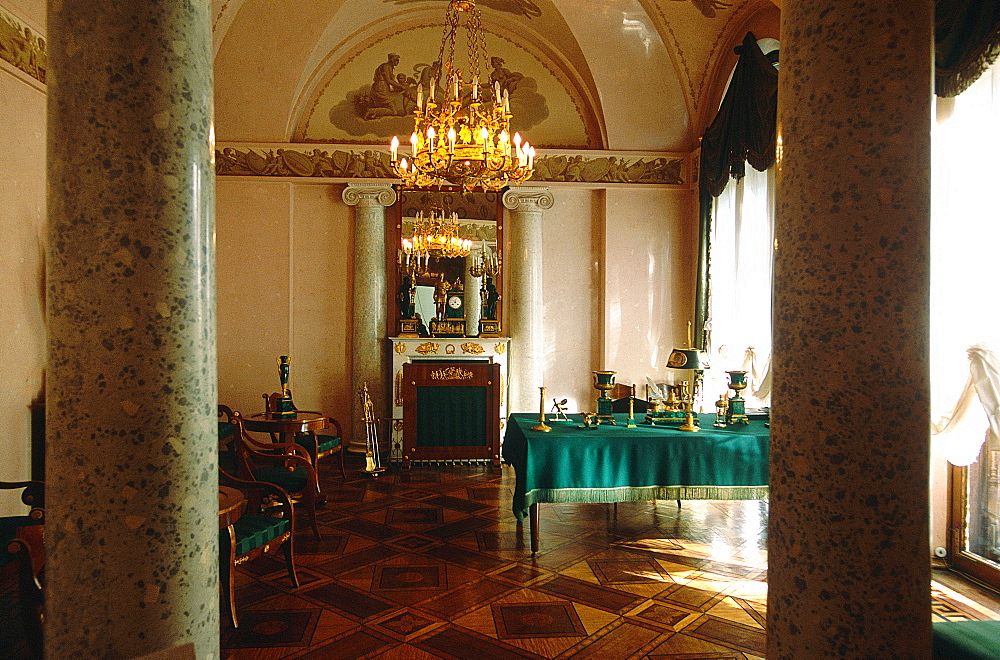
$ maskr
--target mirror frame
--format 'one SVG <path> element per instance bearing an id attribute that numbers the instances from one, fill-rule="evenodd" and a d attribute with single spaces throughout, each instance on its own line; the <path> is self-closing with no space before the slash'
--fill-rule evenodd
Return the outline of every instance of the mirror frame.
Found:
<path id="1" fill-rule="evenodd" d="M 426 213 L 435 204 L 446 212 L 456 211 L 461 219 L 493 220 L 496 224 L 496 249 L 501 261 L 500 272 L 494 282 L 500 297 L 497 313 L 500 335 L 504 335 L 504 310 L 506 306 L 503 294 L 503 283 L 506 277 L 505 268 L 506 261 L 503 225 L 502 191 L 490 191 L 476 190 L 464 193 L 460 187 L 443 186 L 430 189 L 417 189 L 401 187 L 396 188 L 397 200 L 393 207 L 392 221 L 386 223 L 387 321 L 387 337 L 399 337 L 399 312 L 396 297 L 402 282 L 403 273 L 396 262 L 401 244 L 403 219 L 415 216 L 420 209 Z"/>

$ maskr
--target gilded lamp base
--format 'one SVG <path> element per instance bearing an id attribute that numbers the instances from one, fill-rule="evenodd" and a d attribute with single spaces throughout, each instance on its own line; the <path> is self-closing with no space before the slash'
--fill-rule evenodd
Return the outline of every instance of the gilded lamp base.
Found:
<path id="1" fill-rule="evenodd" d="M 678 427 L 678 431 L 695 432 L 700 431 L 700 427 L 697 424 L 693 412 L 687 412 L 684 424 Z"/>

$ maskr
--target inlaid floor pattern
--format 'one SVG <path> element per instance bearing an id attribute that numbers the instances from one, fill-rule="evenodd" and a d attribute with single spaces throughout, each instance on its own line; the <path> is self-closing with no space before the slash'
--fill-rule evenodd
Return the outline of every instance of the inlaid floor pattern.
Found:
<path id="1" fill-rule="evenodd" d="M 374 480 L 353 467 L 346 483 L 326 464 L 320 472 L 328 500 L 320 515 L 321 542 L 304 523 L 295 534 L 300 587 L 292 588 L 279 553 L 243 565 L 238 572 L 239 629 L 221 628 L 222 656 L 228 659 L 338 658 L 501 660 L 527 658 L 568 658 L 672 660 L 726 660 L 763 658 L 765 649 L 767 502 L 685 501 L 679 510 L 675 502 L 569 505 L 542 505 L 541 548 L 536 556 L 530 553 L 527 523 L 519 526 L 510 509 L 515 474 L 509 466 L 496 475 L 479 466 L 415 466 L 407 476 L 395 469 Z M 935 580 L 932 586 L 934 620 L 997 619 L 1000 615 Z M 27 658 L 25 643 L 17 626 L 0 626 L 0 657 Z M 0 618 L 16 624 L 11 584 L 0 592 Z"/>
<path id="2" fill-rule="evenodd" d="M 674 502 L 573 505 L 543 505 L 541 548 L 535 556 L 530 553 L 527 522 L 519 526 L 510 508 L 515 474 L 506 465 L 498 475 L 480 466 L 415 466 L 407 476 L 396 469 L 374 480 L 354 470 L 345 484 L 332 469 L 321 472 L 328 500 L 320 516 L 321 542 L 305 527 L 296 536 L 300 587 L 293 590 L 278 554 L 242 566 L 237 594 L 241 626 L 222 630 L 224 658 L 520 659 L 541 658 L 751 659 L 764 657 L 767 504 L 763 502 L 685 502 L 679 510 Z"/>
<path id="3" fill-rule="evenodd" d="M 318 542 L 307 527 L 296 533 L 300 587 L 293 590 L 279 557 L 265 557 L 242 567 L 237 597 L 241 618 L 239 629 L 222 629 L 224 659 L 338 658 L 500 660 L 551 658 L 678 660 L 751 660 L 764 657 L 765 641 L 767 503 L 701 501 L 624 503 L 616 505 L 542 505 L 541 542 L 538 554 L 530 554 L 527 522 L 519 526 L 510 508 L 515 475 L 508 465 L 497 475 L 480 466 L 416 466 L 406 475 L 395 469 L 375 480 L 354 469 L 345 484 L 332 469 L 320 473 L 329 500 L 320 516 L 323 539 Z M 935 582 L 933 620 L 1000 619 L 994 612 Z"/>

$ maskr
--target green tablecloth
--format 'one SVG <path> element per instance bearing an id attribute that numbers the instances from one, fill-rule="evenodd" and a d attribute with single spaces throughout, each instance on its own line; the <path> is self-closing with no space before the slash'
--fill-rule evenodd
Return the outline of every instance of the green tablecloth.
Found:
<path id="1" fill-rule="evenodd" d="M 519 520 L 527 515 L 528 507 L 536 503 L 637 501 L 657 499 L 766 499 L 768 495 L 769 432 L 763 421 L 751 420 L 750 425 L 735 425 L 723 430 L 712 427 L 715 415 L 700 415 L 701 432 L 683 432 L 672 428 L 640 424 L 636 429 L 625 428 L 626 414 L 615 414 L 618 426 L 607 425 L 594 428 L 580 428 L 580 416 L 571 415 L 571 422 L 545 422 L 554 429 L 547 433 L 530 430 L 538 421 L 538 414 L 517 413 L 510 416 L 503 445 L 503 459 L 514 467 L 516 474 L 513 510 Z"/>

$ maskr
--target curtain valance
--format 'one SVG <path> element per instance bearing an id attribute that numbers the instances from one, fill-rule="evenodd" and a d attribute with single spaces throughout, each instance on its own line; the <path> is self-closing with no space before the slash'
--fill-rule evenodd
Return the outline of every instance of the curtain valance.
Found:
<path id="1" fill-rule="evenodd" d="M 715 197 L 722 193 L 730 177 L 740 178 L 744 175 L 746 162 L 759 171 L 764 171 L 774 163 L 775 145 L 778 71 L 761 50 L 754 35 L 748 32 L 741 45 L 735 49 L 740 55 L 729 86 L 716 117 L 705 133 L 701 145 L 700 186 Z"/>
<path id="2" fill-rule="evenodd" d="M 935 94 L 940 97 L 950 97 L 957 96 L 980 77 L 1000 55 L 1000 3 L 993 0 L 935 0 Z"/>

